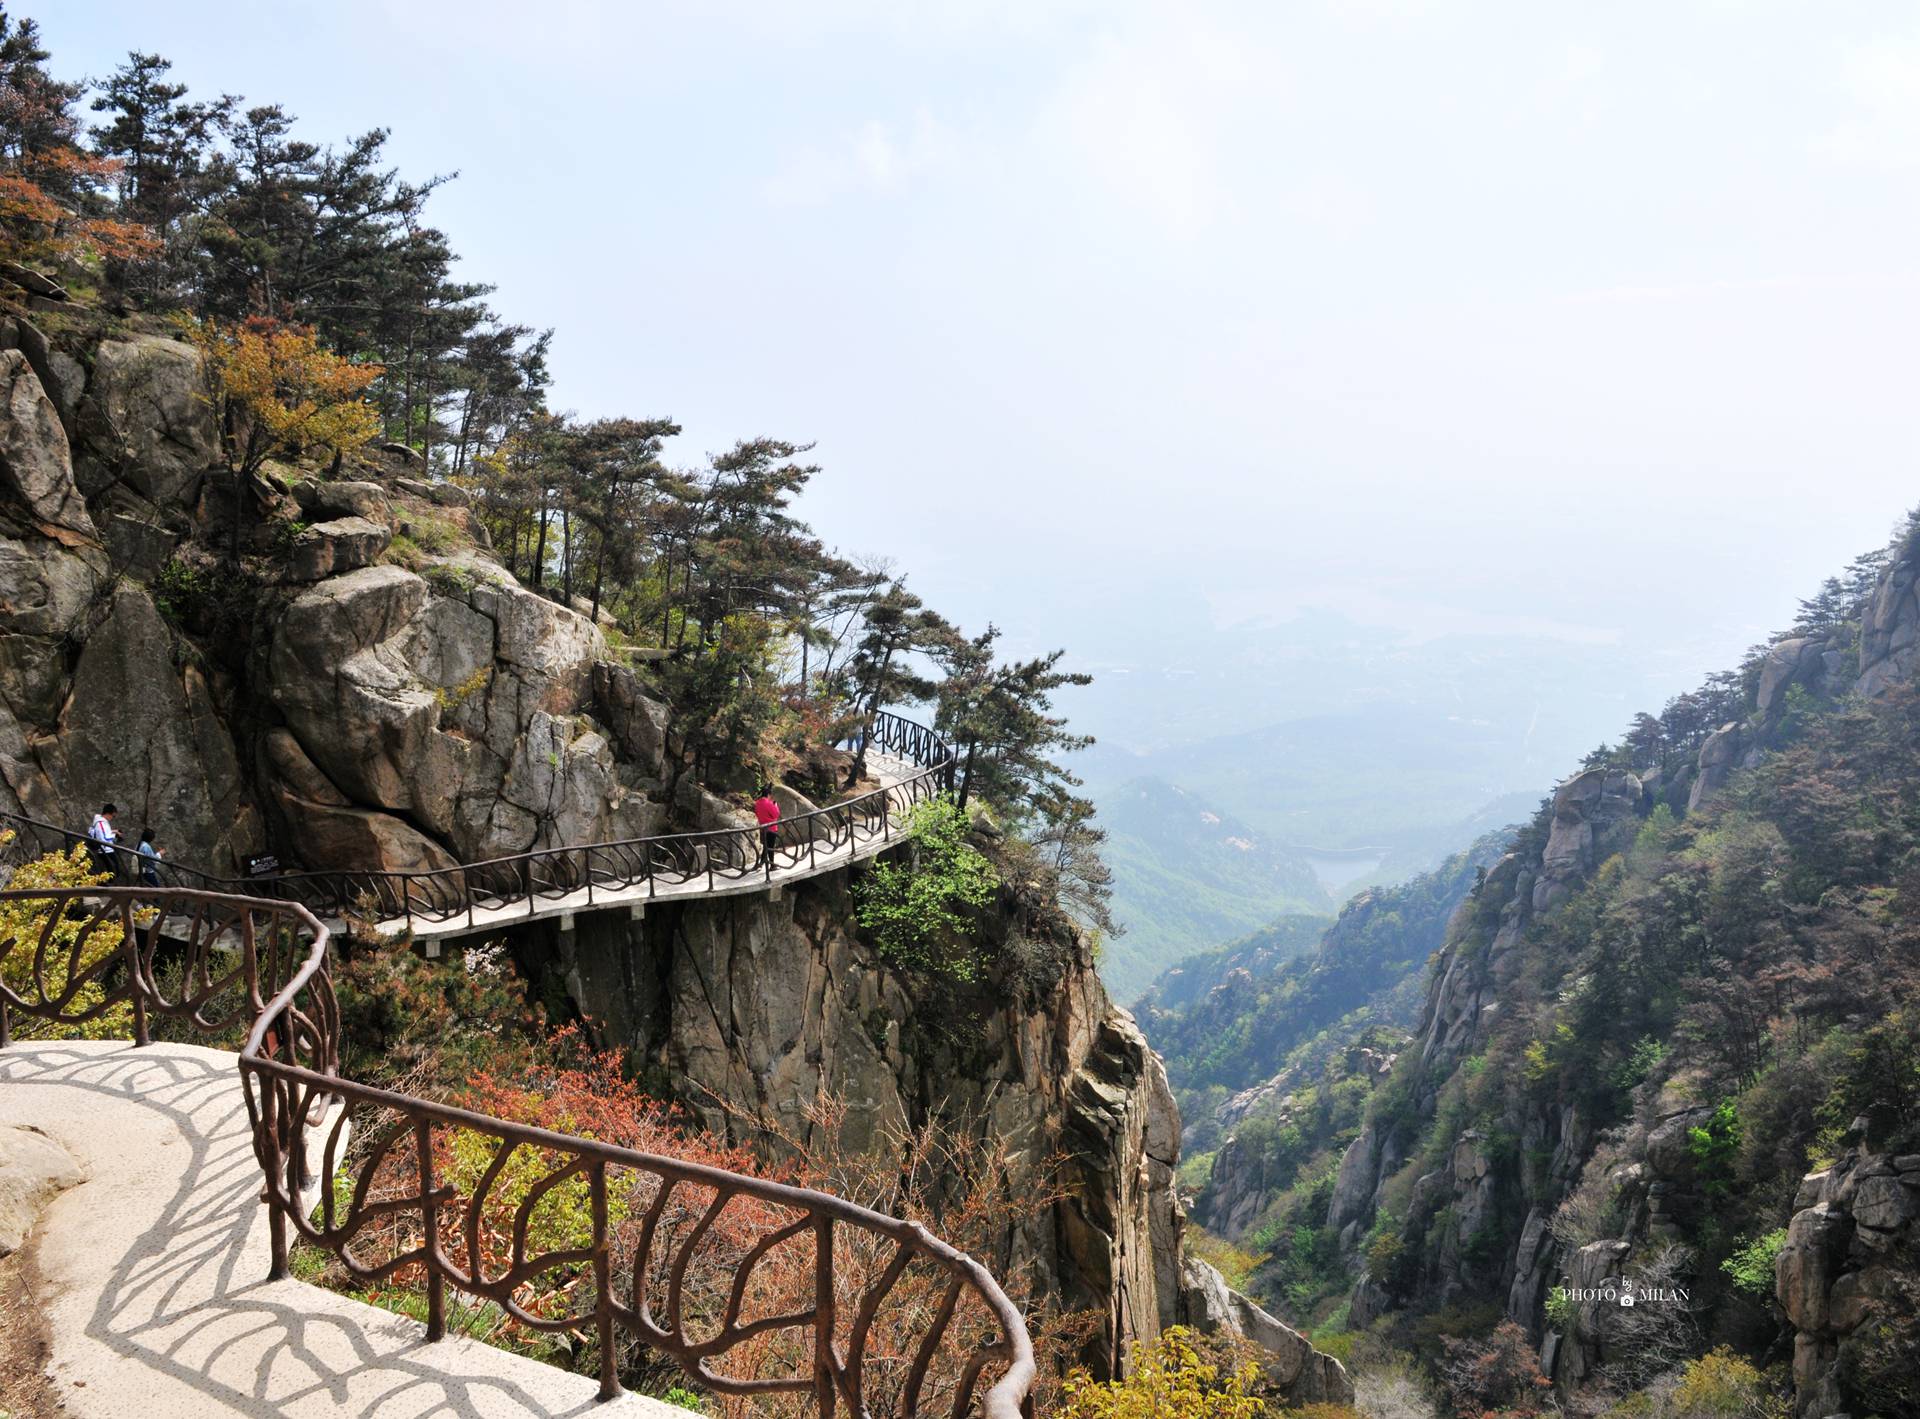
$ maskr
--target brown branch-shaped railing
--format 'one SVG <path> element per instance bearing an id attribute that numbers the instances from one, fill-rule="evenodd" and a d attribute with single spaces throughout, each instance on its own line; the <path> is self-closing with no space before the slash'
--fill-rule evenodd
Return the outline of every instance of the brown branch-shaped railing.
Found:
<path id="1" fill-rule="evenodd" d="M 354 1279 L 422 1286 L 430 1341 L 446 1334 L 448 1288 L 487 1304 L 532 1331 L 592 1334 L 603 1399 L 619 1394 L 623 1347 L 648 1347 L 676 1361 L 701 1387 L 721 1396 L 789 1396 L 823 1416 L 1030 1416 L 1035 1363 L 1021 1314 L 986 1269 L 915 1222 L 887 1216 L 828 1194 L 487 1116 L 339 1077 L 340 1018 L 330 980 L 327 929 L 301 904 L 184 889 L 96 887 L 0 892 L 8 928 L 0 942 L 0 1048 L 9 1044 L 15 1015 L 61 1027 L 110 1024 L 125 1009 L 136 1044 L 148 1044 L 158 1018 L 216 1037 L 251 1021 L 238 1061 L 269 1213 L 272 1276 L 285 1277 L 294 1238 L 327 1249 Z"/>
<path id="2" fill-rule="evenodd" d="M 544 848 L 442 869 L 419 871 L 347 870 L 294 871 L 263 879 L 236 880 L 173 861 L 144 858 L 124 845 L 102 850 L 82 833 L 2 811 L 0 823 L 16 832 L 16 857 L 86 844 L 118 880 L 275 898 L 304 906 L 320 917 L 475 927 L 500 924 L 501 913 L 524 903 L 528 915 L 570 898 L 591 910 L 600 895 L 625 901 L 690 884 L 713 892 L 811 867 L 865 845 L 885 846 L 902 827 L 912 807 L 951 788 L 955 761 L 950 745 L 933 730 L 886 711 L 876 716 L 866 748 L 910 767 L 898 780 L 840 803 L 781 820 L 772 856 L 762 853 L 760 830 L 752 826 Z"/>

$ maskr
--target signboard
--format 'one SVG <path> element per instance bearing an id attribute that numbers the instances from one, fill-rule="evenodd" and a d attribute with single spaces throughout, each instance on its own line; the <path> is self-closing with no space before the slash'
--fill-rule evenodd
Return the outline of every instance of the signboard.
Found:
<path id="1" fill-rule="evenodd" d="M 279 864 L 276 856 L 269 854 L 251 855 L 244 860 L 248 877 L 257 877 L 275 874 L 279 871 Z"/>

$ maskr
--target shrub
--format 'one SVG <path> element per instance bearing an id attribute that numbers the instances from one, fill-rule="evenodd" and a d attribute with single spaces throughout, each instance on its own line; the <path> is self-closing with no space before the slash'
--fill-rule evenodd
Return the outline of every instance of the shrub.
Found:
<path id="1" fill-rule="evenodd" d="M 123 1002 L 103 1009 L 109 979 L 116 971 L 125 935 L 111 916 L 99 922 L 82 943 L 81 934 L 92 914 L 62 915 L 53 924 L 44 955 L 44 969 L 36 975 L 34 963 L 52 909 L 43 901 L 17 900 L 0 902 L 0 977 L 11 991 L 27 1000 L 39 1000 L 43 985 L 47 1001 L 61 1004 L 60 1014 L 75 1023 L 60 1024 L 13 1012 L 11 1027 L 18 1038 L 112 1039 L 132 1034 L 132 1008 Z M 76 844 L 69 853 L 53 852 L 15 867 L 7 884 L 10 891 L 95 886 L 109 881 L 112 875 L 98 870 L 84 844 Z M 9 829 L 0 833 L 0 846 L 13 842 L 15 834 Z"/>
<path id="2" fill-rule="evenodd" d="M 1444 1339 L 1443 1378 L 1454 1407 L 1459 1413 L 1479 1413 L 1489 1410 L 1503 1410 L 1516 1417 L 1540 1414 L 1550 1403 L 1552 1382 L 1541 1372 L 1537 1357 L 1525 1330 L 1511 1320 L 1502 1320 L 1485 1340 Z"/>
<path id="3" fill-rule="evenodd" d="M 975 926 L 968 913 L 986 905 L 1000 882 L 986 858 L 967 841 L 968 818 L 952 798 L 943 796 L 914 806 L 907 821 L 908 854 L 905 862 L 880 861 L 855 888 L 858 921 L 874 938 L 883 958 L 901 968 L 922 970 L 969 982 L 978 975 L 978 960 L 971 940 Z"/>
<path id="4" fill-rule="evenodd" d="M 1735 1104 L 1729 1099 L 1720 1103 L 1705 1125 L 1688 1129 L 1689 1149 L 1709 1193 L 1724 1192 L 1741 1146 L 1742 1130 Z"/>
<path id="5" fill-rule="evenodd" d="M 1056 1412 L 1059 1419 L 1259 1419 L 1264 1407 L 1252 1391 L 1260 1373 L 1252 1360 L 1231 1361 L 1225 1366 L 1204 1356 L 1196 1346 L 1196 1337 L 1183 1327 L 1172 1327 L 1152 1342 L 1135 1348 L 1133 1372 L 1124 1379 L 1099 1383 L 1078 1369 L 1066 1381 L 1064 1402 Z"/>
<path id="6" fill-rule="evenodd" d="M 1788 1409 L 1758 1369 L 1723 1346 L 1707 1355 L 1688 1362 L 1669 1400 L 1666 1413 L 1673 1419 L 1784 1419 Z"/>
<path id="7" fill-rule="evenodd" d="M 1751 1297 L 1762 1300 L 1771 1299 L 1775 1290 L 1775 1262 L 1786 1241 L 1786 1229 L 1781 1228 L 1754 1239 L 1740 1246 L 1722 1262 L 1721 1269 L 1731 1280 L 1736 1290 Z"/>

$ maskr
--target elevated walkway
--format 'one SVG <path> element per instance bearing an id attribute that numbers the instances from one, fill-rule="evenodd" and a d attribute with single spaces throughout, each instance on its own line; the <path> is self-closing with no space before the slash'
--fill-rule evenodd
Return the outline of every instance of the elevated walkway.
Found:
<path id="1" fill-rule="evenodd" d="M 69 1413 L 81 1419 L 221 1419 L 225 1416 L 377 1416 L 381 1419 L 516 1419 L 593 1414 L 611 1419 L 688 1419 L 688 1411 L 633 1394 L 597 1404 L 597 1382 L 461 1337 L 428 1344 L 421 1324 L 296 1280 L 269 1281 L 268 1217 L 235 1055 L 196 1045 L 107 1042 L 16 1043 L 0 1054 L 0 1124 L 33 1125 L 82 1163 L 87 1179 L 48 1204 L 29 1243 L 43 1279 L 41 1298 L 52 1341 L 50 1375 Z"/>

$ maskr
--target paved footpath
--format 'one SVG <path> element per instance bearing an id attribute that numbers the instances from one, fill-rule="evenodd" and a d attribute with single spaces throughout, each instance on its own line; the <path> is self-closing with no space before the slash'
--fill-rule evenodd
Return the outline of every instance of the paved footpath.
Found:
<path id="1" fill-rule="evenodd" d="M 634 1395 L 598 1405 L 596 1382 L 460 1337 L 428 1345 L 420 1324 L 296 1280 L 268 1282 L 268 1226 L 235 1055 L 195 1045 L 106 1042 L 18 1043 L 0 1053 L 0 1124 L 32 1124 L 60 1144 L 82 1164 L 87 1180 L 57 1196 L 42 1213 L 32 1239 L 52 1341 L 50 1373 L 69 1413 L 81 1419 L 216 1419 L 220 1416 L 378 1416 L 382 1419 L 525 1419 L 592 1414 L 610 1419 L 688 1419 L 688 1411 Z"/>

